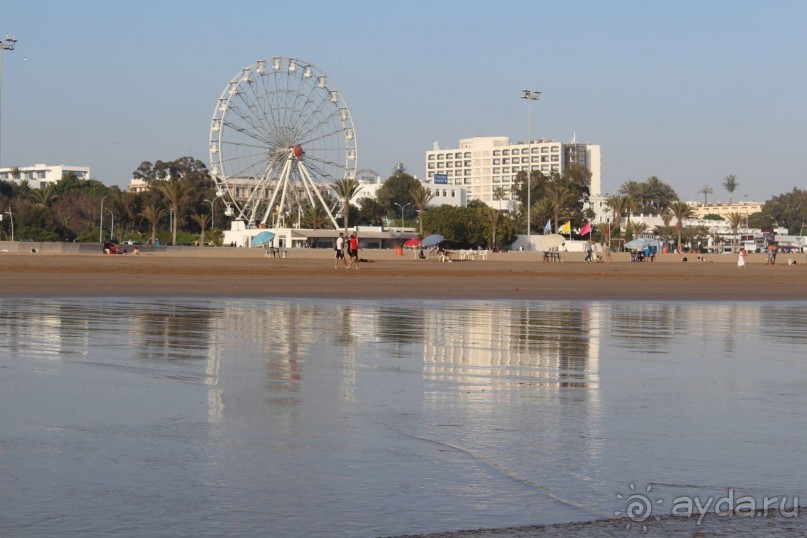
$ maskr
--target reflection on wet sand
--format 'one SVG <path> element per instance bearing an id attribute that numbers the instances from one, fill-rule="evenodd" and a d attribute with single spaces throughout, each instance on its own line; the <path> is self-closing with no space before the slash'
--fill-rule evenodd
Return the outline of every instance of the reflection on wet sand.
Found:
<path id="1" fill-rule="evenodd" d="M 432 301 L 377 302 L 206 300 L 11 300 L 0 301 L 0 476 L 17 486 L 0 494 L 0 528 L 14 532 L 40 521 L 44 535 L 91 533 L 136 512 L 138 533 L 202 534 L 213 520 L 231 534 L 331 535 L 334 528 L 350 535 L 367 536 L 589 520 L 625 507 L 614 505 L 614 495 L 633 482 L 668 487 L 658 493 L 668 498 L 695 489 L 737 487 L 751 493 L 798 494 L 805 433 L 792 426 L 806 401 L 801 390 L 807 374 L 798 357 L 807 340 L 807 313 L 800 304 L 611 303 Z M 785 466 L 758 455 L 772 446 Z M 35 501 L 44 497 L 53 500 L 45 508 Z M 181 522 L 169 505 L 182 508 Z"/>

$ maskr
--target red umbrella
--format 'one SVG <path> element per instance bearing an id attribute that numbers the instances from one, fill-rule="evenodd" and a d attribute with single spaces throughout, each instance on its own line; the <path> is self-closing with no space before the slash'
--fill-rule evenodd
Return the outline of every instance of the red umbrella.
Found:
<path id="1" fill-rule="evenodd" d="M 418 238 L 410 238 L 403 243 L 403 246 L 407 248 L 414 248 L 420 245 L 422 241 Z"/>

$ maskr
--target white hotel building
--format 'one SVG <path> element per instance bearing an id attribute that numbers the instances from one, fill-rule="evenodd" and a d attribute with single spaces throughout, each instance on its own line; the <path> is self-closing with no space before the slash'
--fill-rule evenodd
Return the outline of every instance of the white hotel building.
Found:
<path id="1" fill-rule="evenodd" d="M 50 184 L 53 184 L 61 180 L 64 174 L 69 173 L 74 173 L 78 179 L 90 179 L 90 168 L 81 166 L 73 166 L 61 164 L 56 165 L 50 164 L 33 164 L 35 165 L 21 166 L 16 168 L 0 168 L 0 180 L 18 183 L 25 181 L 29 181 L 29 186 L 33 188 L 43 188 Z"/>
<path id="2" fill-rule="evenodd" d="M 437 184 L 462 185 L 468 192 L 468 200 L 478 200 L 497 208 L 500 201 L 495 193 L 502 192 L 503 196 L 501 203 L 514 208 L 515 204 L 509 202 L 515 198 L 510 189 L 520 171 L 538 170 L 547 175 L 553 172 L 562 173 L 572 163 L 583 165 L 592 172 L 590 192 L 593 197 L 599 195 L 601 188 L 601 158 L 599 145 L 576 143 L 564 143 L 552 140 L 540 139 L 536 141 L 511 143 L 509 137 L 475 137 L 460 140 L 458 149 L 435 149 L 426 152 L 426 182 L 434 183 L 436 174 L 439 179 Z M 440 175 L 446 176 L 444 182 Z"/>

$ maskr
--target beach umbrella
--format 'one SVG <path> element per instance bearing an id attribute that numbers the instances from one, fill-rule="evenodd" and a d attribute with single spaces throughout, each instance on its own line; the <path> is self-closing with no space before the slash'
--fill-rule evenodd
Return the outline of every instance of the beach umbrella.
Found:
<path id="1" fill-rule="evenodd" d="M 544 248 L 556 248 L 561 246 L 566 240 L 566 238 L 559 234 L 547 234 L 538 237 L 541 244 Z"/>
<path id="2" fill-rule="evenodd" d="M 421 244 L 421 240 L 419 238 L 415 237 L 416 238 L 411 238 L 406 240 L 402 245 L 406 248 L 413 248 L 413 249 L 417 247 Z"/>
<path id="3" fill-rule="evenodd" d="M 272 242 L 275 236 L 275 233 L 268 231 L 264 231 L 257 234 L 252 238 L 251 245 L 254 247 L 260 247 Z"/>
<path id="4" fill-rule="evenodd" d="M 422 246 L 426 248 L 437 245 L 444 240 L 444 236 L 439 234 L 433 234 L 423 239 Z"/>

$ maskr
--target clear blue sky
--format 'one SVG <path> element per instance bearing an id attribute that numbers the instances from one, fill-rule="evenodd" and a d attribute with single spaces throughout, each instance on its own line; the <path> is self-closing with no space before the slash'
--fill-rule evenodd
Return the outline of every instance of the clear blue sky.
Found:
<path id="1" fill-rule="evenodd" d="M 697 191 L 707 184 L 715 190 L 710 200 L 727 200 L 722 177 L 735 173 L 740 185 L 733 197 L 763 200 L 805 185 L 804 147 L 807 142 L 807 29 L 807 1 L 536 1 L 490 2 L 466 1 L 237 1 L 65 1 L 7 0 L 0 9 L 0 33 L 18 37 L 17 51 L 3 53 L 2 166 L 47 162 L 90 166 L 95 177 L 108 184 L 125 185 L 141 161 L 169 160 L 188 154 L 208 163 L 207 143 L 214 104 L 230 78 L 258 58 L 297 57 L 313 63 L 339 86 L 352 112 L 359 145 L 359 168 L 374 168 L 386 178 L 399 160 L 416 176 L 424 176 L 424 153 L 437 140 L 442 147 L 456 147 L 460 138 L 490 134 L 527 139 L 527 102 L 519 98 L 521 88 L 538 88 L 545 93 L 533 107 L 532 136 L 601 144 L 604 191 L 615 192 L 624 181 L 656 175 L 673 186 L 683 199 L 702 199 Z"/>

